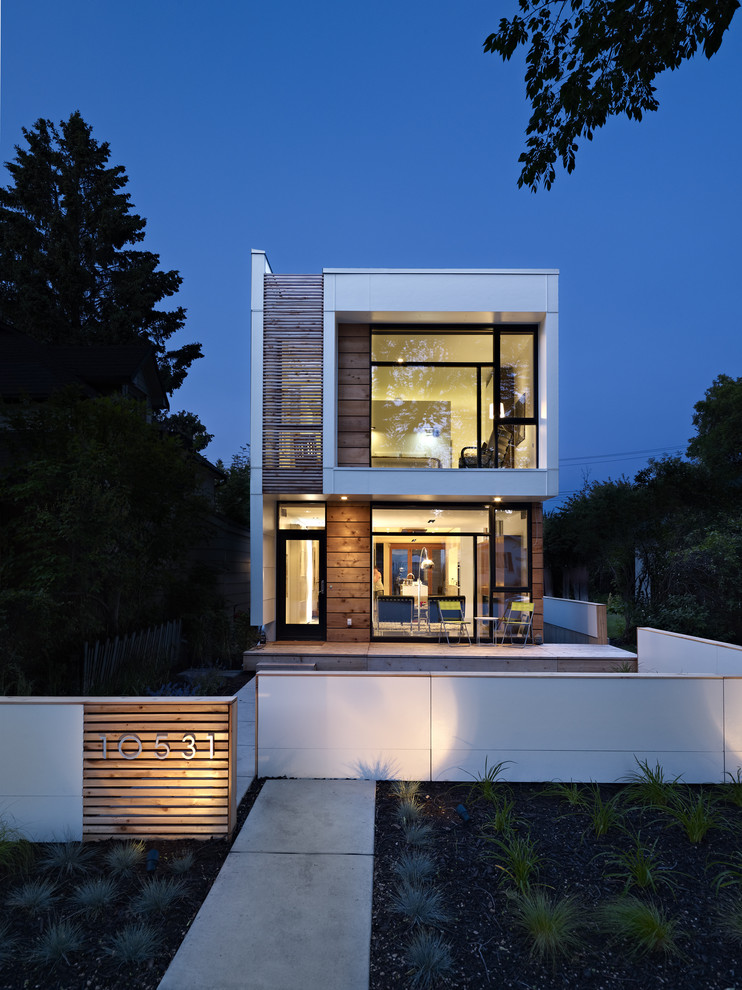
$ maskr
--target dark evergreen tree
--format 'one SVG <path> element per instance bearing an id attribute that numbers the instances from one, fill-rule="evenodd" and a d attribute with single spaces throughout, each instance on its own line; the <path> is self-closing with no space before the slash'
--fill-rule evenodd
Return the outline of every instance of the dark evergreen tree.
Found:
<path id="1" fill-rule="evenodd" d="M 145 338 L 154 345 L 166 391 L 171 394 L 182 383 L 192 362 L 202 356 L 200 344 L 194 343 L 167 351 L 167 340 L 185 324 L 185 311 L 181 306 L 168 311 L 155 308 L 163 299 L 175 295 L 182 281 L 177 271 L 160 271 L 158 254 L 133 248 L 144 240 L 146 221 L 132 210 L 124 166 L 109 166 L 110 145 L 94 140 L 91 128 L 77 111 L 57 127 L 49 120 L 39 119 L 31 130 L 23 129 L 28 148 L 16 147 L 16 159 L 6 164 L 13 183 L 0 190 L 0 315 L 21 331 L 43 342 L 72 344 L 125 343 Z"/>

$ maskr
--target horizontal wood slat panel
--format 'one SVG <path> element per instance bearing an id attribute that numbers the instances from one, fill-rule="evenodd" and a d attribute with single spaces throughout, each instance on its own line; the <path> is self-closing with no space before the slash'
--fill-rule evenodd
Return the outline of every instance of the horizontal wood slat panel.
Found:
<path id="1" fill-rule="evenodd" d="M 349 537 L 327 538 L 327 549 L 328 553 L 341 553 L 345 551 L 357 553 L 366 551 L 370 555 L 371 547 L 371 541 L 370 536 L 365 538 L 353 537 Z"/>
<path id="2" fill-rule="evenodd" d="M 323 277 L 319 275 L 266 275 L 264 281 L 263 370 L 263 492 L 322 493 L 323 305 Z"/>
<path id="3" fill-rule="evenodd" d="M 369 466 L 369 448 L 339 448 L 339 454 L 338 461 L 344 466 Z M 342 459 L 340 456 L 342 453 Z"/>
<path id="4" fill-rule="evenodd" d="M 338 338 L 338 354 L 351 353 L 363 353 L 370 354 L 370 341 L 367 334 L 359 336 L 350 336 L 341 332 Z"/>
<path id="5" fill-rule="evenodd" d="M 352 433 L 359 433 L 365 435 L 368 433 L 369 425 L 369 416 L 340 416 L 338 417 L 338 431 L 343 434 Z"/>
<path id="6" fill-rule="evenodd" d="M 358 416 L 368 420 L 370 416 L 368 401 L 361 399 L 339 399 L 338 404 L 338 412 L 339 418 Z"/>
<path id="7" fill-rule="evenodd" d="M 371 509 L 369 503 L 328 503 L 326 523 L 328 556 L 327 629 L 327 641 L 366 642 L 370 639 L 371 562 Z M 352 627 L 346 626 L 349 618 L 352 622 Z"/>
<path id="8" fill-rule="evenodd" d="M 364 565 L 362 573 L 357 568 L 340 566 L 327 567 L 327 579 L 328 583 L 362 583 L 368 586 L 369 594 L 370 592 L 370 577 Z"/>
<path id="9" fill-rule="evenodd" d="M 366 403 L 370 402 L 370 380 L 368 384 L 359 384 L 355 383 L 351 384 L 339 385 L 338 390 L 338 396 L 339 400 L 343 400 L 362 401 Z"/>
<path id="10" fill-rule="evenodd" d="M 331 527 L 338 523 L 345 522 L 349 522 L 362 521 L 370 523 L 371 519 L 371 509 L 368 503 L 343 502 L 341 503 L 332 503 L 326 522 L 326 525 Z M 368 531 L 370 534 L 370 527 Z"/>
<path id="11" fill-rule="evenodd" d="M 110 702 L 91 702 L 84 705 L 83 750 L 83 837 L 98 839 L 121 834 L 175 838 L 187 835 L 220 836 L 233 830 L 236 765 L 236 699 L 193 701 L 178 699 L 125 702 L 118 699 Z"/>

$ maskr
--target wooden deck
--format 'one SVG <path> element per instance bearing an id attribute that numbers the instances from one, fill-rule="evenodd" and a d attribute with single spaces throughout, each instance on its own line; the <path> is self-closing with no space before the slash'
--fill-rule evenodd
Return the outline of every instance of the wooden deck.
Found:
<path id="1" fill-rule="evenodd" d="M 468 645 L 428 643 L 384 643 L 275 642 L 243 653 L 244 670 L 269 669 L 314 669 L 328 671 L 411 671 L 550 672 L 574 673 L 581 672 L 613 672 L 637 668 L 637 655 L 608 645 L 570 644 L 548 644 L 523 648 L 489 644 Z"/>

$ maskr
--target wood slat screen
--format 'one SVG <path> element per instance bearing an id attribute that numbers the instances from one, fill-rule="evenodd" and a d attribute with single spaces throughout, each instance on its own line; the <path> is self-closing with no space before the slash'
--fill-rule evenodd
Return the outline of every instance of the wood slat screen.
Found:
<path id="1" fill-rule="evenodd" d="M 280 275 L 266 274 L 264 284 L 264 324 L 263 351 L 264 369 L 263 404 L 263 491 L 273 493 L 295 492 L 322 493 L 323 307 L 323 275 Z"/>
<path id="2" fill-rule="evenodd" d="M 84 703 L 83 816 L 83 838 L 89 840 L 125 835 L 141 838 L 206 838 L 230 834 L 235 824 L 236 745 L 236 698 L 191 701 L 182 698 L 116 699 Z"/>

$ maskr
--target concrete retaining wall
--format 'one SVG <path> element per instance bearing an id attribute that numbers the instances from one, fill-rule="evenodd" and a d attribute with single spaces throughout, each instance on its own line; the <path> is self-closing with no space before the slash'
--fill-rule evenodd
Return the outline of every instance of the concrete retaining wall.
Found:
<path id="1" fill-rule="evenodd" d="M 637 635 L 638 668 L 640 672 L 708 674 L 742 676 L 742 647 L 675 633 L 666 632 L 650 628 L 638 628 Z"/>
<path id="2" fill-rule="evenodd" d="M 58 699 L 14 699 L 0 700 L 0 818 L 7 825 L 20 830 L 27 838 L 37 841 L 82 837 L 83 801 L 83 704 L 62 702 Z"/>
<path id="3" fill-rule="evenodd" d="M 544 631 L 547 642 L 577 642 L 599 644 L 607 644 L 607 607 L 603 604 L 583 601 L 544 597 Z"/>
<path id="4" fill-rule="evenodd" d="M 505 776 L 513 781 L 575 780 L 616 781 L 636 769 L 636 758 L 660 763 L 669 775 L 681 774 L 687 782 L 716 782 L 742 764 L 742 681 L 735 678 L 620 674 L 438 674 L 277 672 L 258 674 L 258 772 L 259 776 L 338 777 L 468 780 L 499 761 L 509 761 Z"/>

